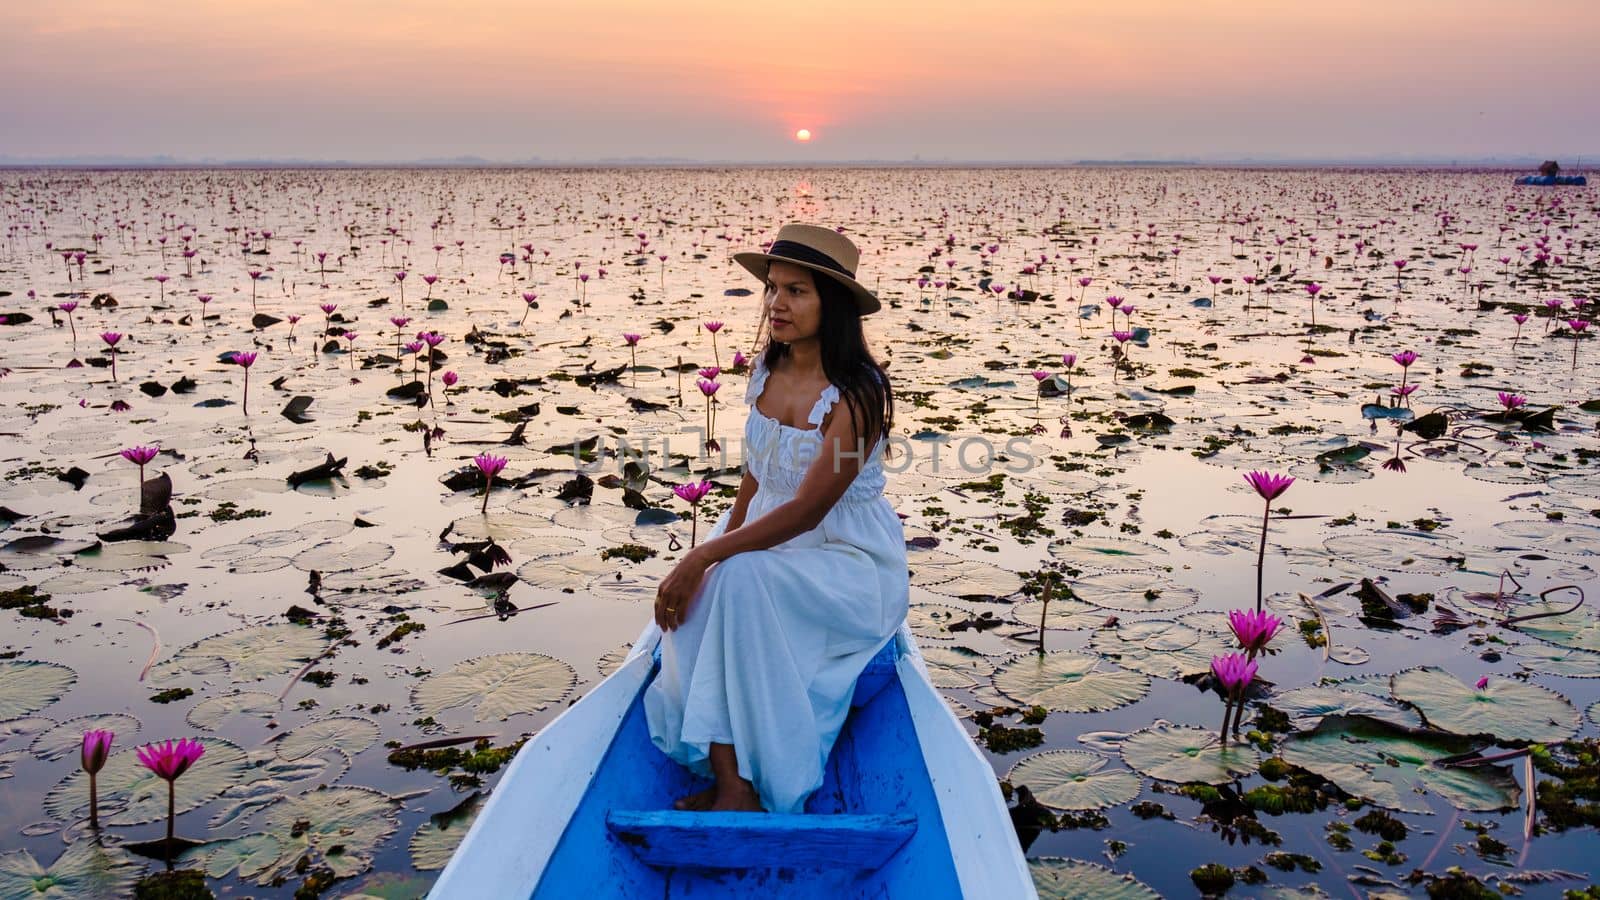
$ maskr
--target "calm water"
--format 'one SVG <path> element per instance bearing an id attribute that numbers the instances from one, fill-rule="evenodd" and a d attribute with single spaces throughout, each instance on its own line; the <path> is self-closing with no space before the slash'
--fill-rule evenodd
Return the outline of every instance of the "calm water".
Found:
<path id="1" fill-rule="evenodd" d="M 795 220 L 842 225 L 864 251 L 860 277 L 886 300 L 868 333 L 895 380 L 900 455 L 888 488 L 912 538 L 913 622 L 936 681 L 962 717 L 995 706 L 1048 706 L 1040 746 L 989 755 L 996 769 L 1073 819 L 1031 840 L 1029 856 L 1097 862 L 1164 894 L 1193 895 L 1190 871 L 1209 862 L 1270 875 L 1241 894 L 1320 884 L 1328 893 L 1424 892 L 1409 873 L 1563 871 L 1574 879 L 1519 885 L 1530 896 L 1586 884 L 1596 843 L 1587 828 L 1523 834 L 1523 759 L 1452 782 L 1425 764 L 1454 739 L 1307 740 L 1329 709 L 1498 736 L 1501 747 L 1594 736 L 1600 632 L 1587 603 L 1564 615 L 1500 626 L 1548 588 L 1592 585 L 1600 510 L 1592 341 L 1566 325 L 1600 289 L 1594 190 L 1513 188 L 1508 173 L 1362 171 L 737 169 L 717 170 L 0 171 L 0 312 L 32 316 L 0 328 L 0 432 L 5 432 L 0 590 L 36 587 L 57 617 L 6 610 L 0 679 L 0 872 L 26 869 L 25 853 L 61 878 L 96 873 L 117 887 L 155 863 L 117 848 L 163 836 L 165 787 L 139 775 L 130 747 L 167 737 L 202 736 L 208 754 L 178 782 L 178 829 L 219 895 L 290 897 L 305 879 L 297 860 L 340 876 L 327 895 L 419 896 L 466 825 L 430 823 L 473 793 L 460 774 L 391 765 L 388 747 L 479 734 L 501 747 L 537 730 L 620 659 L 690 531 L 623 503 L 683 510 L 670 486 L 701 477 L 736 486 L 746 378 L 730 361 L 756 342 L 756 282 L 726 258 Z M 1390 850 L 1359 829 L 1344 850 L 1328 835 L 1372 812 L 1322 783 L 1326 808 L 1300 814 L 1175 794 L 1175 778 L 1205 777 L 1244 792 L 1264 784 L 1255 749 L 1203 747 L 1223 707 L 1201 675 L 1230 644 L 1225 611 L 1254 605 L 1261 501 L 1240 476 L 1255 468 L 1294 475 L 1269 534 L 1264 593 L 1287 623 L 1261 661 L 1258 701 L 1294 712 L 1301 733 L 1267 747 L 1396 812 L 1409 833 Z M 141 443 L 163 448 L 145 474 L 171 476 L 177 530 L 163 541 L 93 542 L 136 510 L 138 469 L 117 451 Z M 118 732 L 99 791 L 108 852 L 90 853 L 76 736 L 98 725 Z M 1028 573 L 1059 565 L 1078 599 L 1053 602 L 1044 661 L 1031 654 L 1041 609 L 1023 593 Z M 464 585 L 449 545 L 493 537 L 516 580 Z M 1385 595 L 1432 594 L 1428 609 L 1381 627 L 1357 597 L 1364 578 Z M 721 364 L 716 455 L 700 452 L 706 411 L 693 368 Z M 589 503 L 568 501 L 573 441 L 600 440 Z M 486 448 L 510 460 L 483 516 L 477 475 L 446 484 Z M 1441 431 L 1402 432 L 1388 396 L 1404 377 L 1415 417 L 1442 410 Z M 432 377 L 397 345 L 422 329 L 443 335 Z M 1502 390 L 1553 416 L 1496 422 Z M 344 475 L 291 488 L 285 479 L 334 455 Z M 613 456 L 620 442 L 650 450 L 646 466 L 624 472 Z M 1271 851 L 1308 855 L 1320 872 L 1263 864 Z M 1521 580 L 1502 610 L 1492 602 L 1502 571 Z M 225 357 L 255 350 L 245 413 L 243 370 Z M 390 394 L 423 372 L 423 404 Z M 1329 652 L 1301 636 L 1320 613 Z M 101 332 L 121 332 L 113 379 Z M 1340 778 L 1329 746 L 1359 748 Z M 302 422 L 279 413 L 294 397 L 310 398 Z M 1409 759 L 1392 795 L 1370 789 Z M 1003 620 L 998 628 L 947 628 L 981 615 Z M 1119 371 L 1114 330 L 1133 330 Z M 1042 878 L 1087 874 L 1042 861 Z M 1325 680 L 1356 679 L 1317 695 L 1302 690 Z M 1508 846 L 1486 852 L 1469 824 Z M 497 592 L 521 612 L 494 616 Z M 700 509 L 712 520 L 732 494 Z"/>

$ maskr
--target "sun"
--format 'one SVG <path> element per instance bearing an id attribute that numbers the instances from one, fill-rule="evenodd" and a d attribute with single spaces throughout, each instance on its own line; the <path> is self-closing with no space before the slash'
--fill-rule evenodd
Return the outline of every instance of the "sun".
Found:
<path id="1" fill-rule="evenodd" d="M 800 128 L 795 133 L 795 140 L 802 142 L 810 142 L 812 135 L 810 129 Z"/>

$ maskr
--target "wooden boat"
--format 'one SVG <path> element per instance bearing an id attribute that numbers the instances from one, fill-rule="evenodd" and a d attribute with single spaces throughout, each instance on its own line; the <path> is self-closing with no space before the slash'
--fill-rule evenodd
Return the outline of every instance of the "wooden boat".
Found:
<path id="1" fill-rule="evenodd" d="M 672 800 L 708 785 L 657 750 L 649 738 L 641 696 L 658 667 L 660 634 L 651 627 L 622 666 L 523 745 L 428 895 L 433 900 L 504 898 L 615 900 L 639 898 L 879 898 L 1025 900 L 1037 895 L 991 767 L 932 685 L 914 639 L 905 628 L 887 643 L 858 678 L 851 712 L 830 756 L 823 785 L 810 797 L 804 814 L 673 811 Z"/>

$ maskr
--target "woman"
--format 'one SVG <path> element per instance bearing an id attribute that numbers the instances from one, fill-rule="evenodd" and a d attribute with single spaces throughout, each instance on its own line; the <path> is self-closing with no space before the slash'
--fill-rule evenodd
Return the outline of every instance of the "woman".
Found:
<path id="1" fill-rule="evenodd" d="M 769 342 L 757 352 L 746 396 L 745 470 L 734 505 L 659 585 L 654 622 L 663 631 L 660 671 L 644 696 L 648 723 L 654 745 L 696 773 L 715 778 L 714 787 L 678 800 L 677 809 L 801 812 L 808 796 L 822 783 L 824 765 L 848 713 L 856 676 L 903 623 L 910 595 L 903 526 L 884 493 L 883 444 L 891 430 L 893 407 L 888 377 L 866 347 L 860 317 L 880 309 L 877 298 L 854 279 L 859 250 L 833 228 L 786 224 L 768 251 L 735 253 L 734 259 L 764 282 L 763 311 Z"/>

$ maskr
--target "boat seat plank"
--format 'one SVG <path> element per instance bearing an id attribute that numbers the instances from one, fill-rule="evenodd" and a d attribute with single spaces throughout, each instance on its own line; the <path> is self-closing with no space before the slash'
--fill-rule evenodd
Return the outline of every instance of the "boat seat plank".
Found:
<path id="1" fill-rule="evenodd" d="M 735 812 L 695 812 L 672 810 L 612 810 L 605 819 L 608 830 L 642 862 L 654 868 L 729 869 L 764 868 L 807 869 L 818 868 L 872 870 L 883 866 L 918 830 L 914 815 L 820 815 Z"/>

